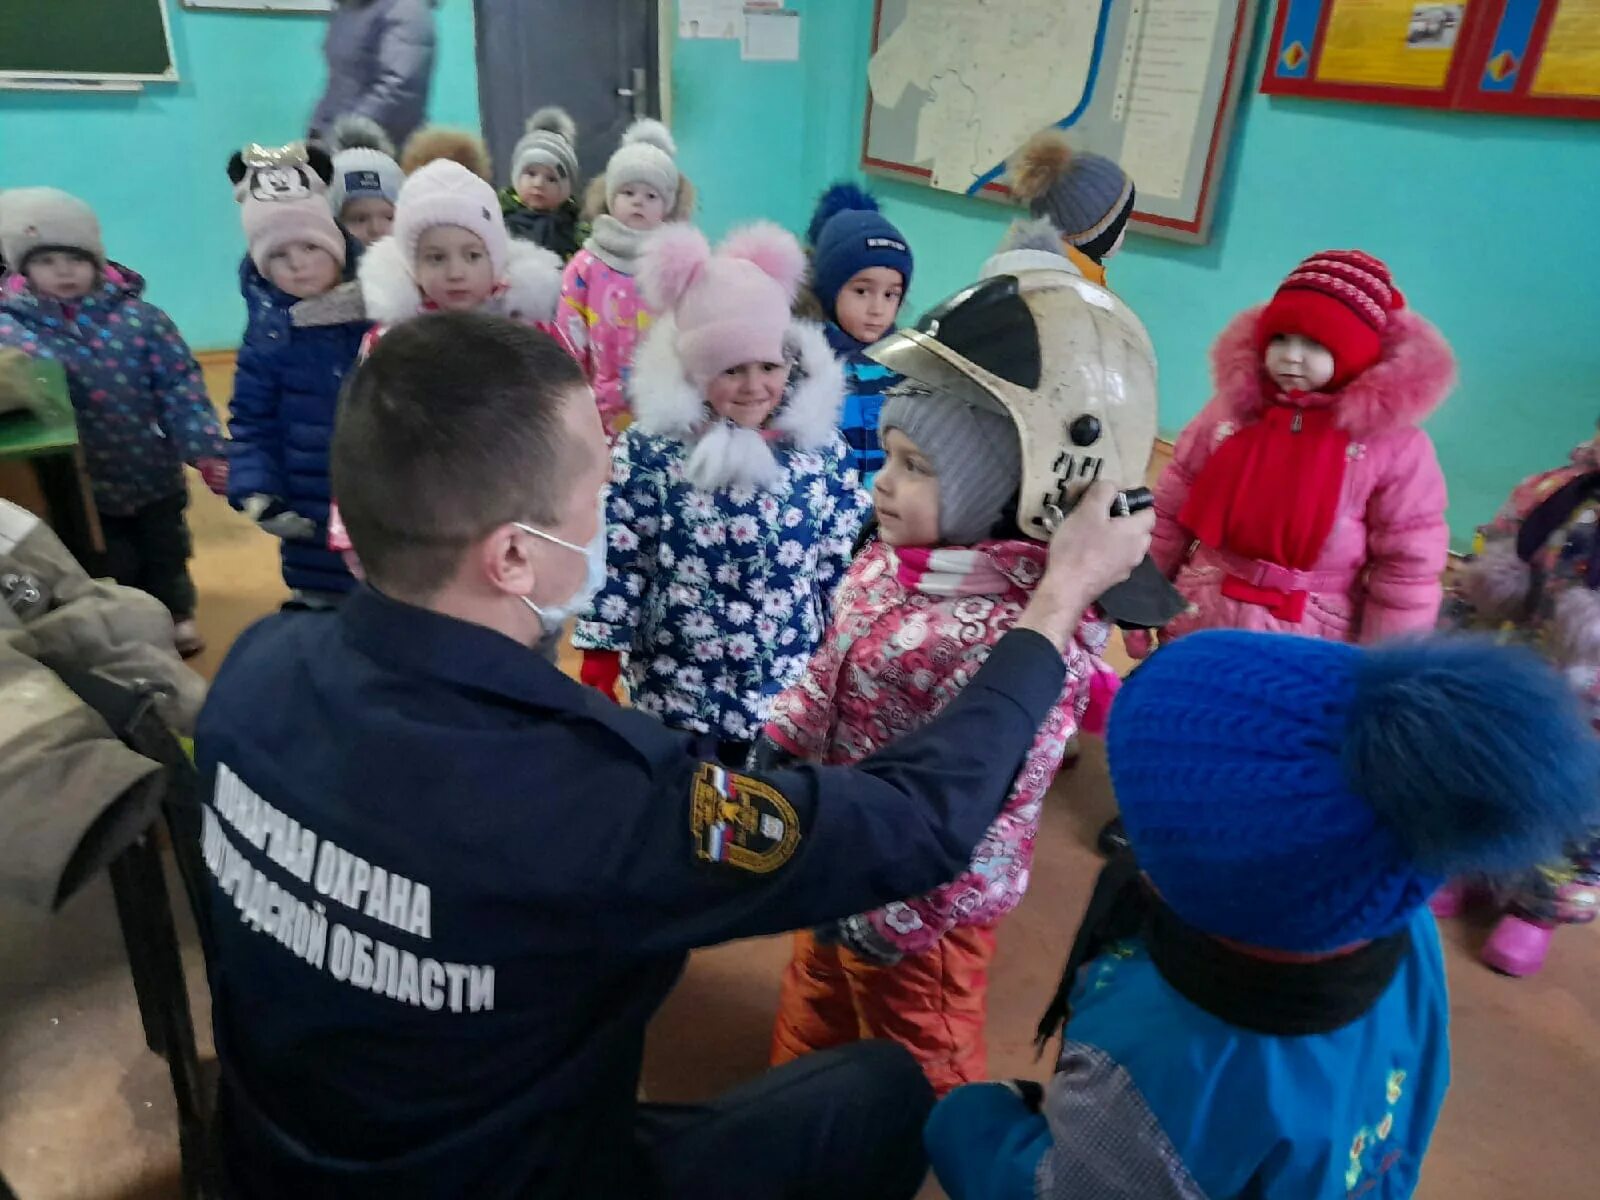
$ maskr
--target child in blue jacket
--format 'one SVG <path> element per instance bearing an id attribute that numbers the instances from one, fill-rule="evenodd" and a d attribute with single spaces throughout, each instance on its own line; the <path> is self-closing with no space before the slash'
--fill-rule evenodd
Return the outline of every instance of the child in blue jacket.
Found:
<path id="1" fill-rule="evenodd" d="M 1556 850 L 1595 813 L 1600 746 L 1562 679 L 1527 652 L 1468 639 L 1400 643 L 1376 649 L 1274 634 L 1213 630 L 1166 646 L 1128 680 L 1113 708 L 1107 742 L 1111 774 L 1135 858 L 1115 858 L 1101 877 L 1040 1036 L 1063 1039 L 1050 1083 L 978 1084 L 956 1090 L 934 1111 L 925 1136 L 936 1171 L 951 1200 L 1401 1200 L 1412 1195 L 1449 1080 L 1448 1001 L 1438 932 L 1425 902 L 1442 880 L 1467 870 L 1515 871 Z"/>
<path id="2" fill-rule="evenodd" d="M 215 491 L 221 488 L 227 472 L 220 424 L 207 396 L 200 368 L 168 315 L 142 298 L 144 279 L 107 261 L 96 216 L 86 202 L 50 187 L 8 190 L 0 207 L 0 252 L 15 271 L 0 290 L 0 345 L 20 349 L 26 356 L 56 359 L 64 368 L 106 547 L 104 570 L 120 583 L 144 590 L 166 605 L 174 620 L 174 644 L 187 658 L 205 649 L 195 624 L 196 591 L 187 567 L 192 545 L 184 514 L 189 499 L 182 465 L 195 465 Z"/>
<path id="3" fill-rule="evenodd" d="M 847 466 L 856 470 L 862 486 L 870 493 L 874 477 L 885 461 L 879 438 L 879 421 L 886 391 L 900 378 L 892 370 L 867 358 L 866 350 L 896 329 L 897 318 L 912 277 L 913 257 L 904 236 L 879 212 L 877 200 L 851 183 L 836 183 L 819 200 L 808 230 L 813 276 L 812 293 L 823 318 L 830 348 L 846 367 L 846 396 L 839 425 L 848 449 Z"/>
<path id="4" fill-rule="evenodd" d="M 292 145 L 274 151 L 252 146 L 229 163 L 249 248 L 239 273 L 249 319 L 239 354 L 229 418 L 232 442 L 229 501 L 281 542 L 282 574 L 296 607 L 331 607 L 356 585 L 341 556 L 327 547 L 330 488 L 328 455 L 340 392 L 369 326 L 354 278 L 361 245 L 336 225 L 325 193 L 332 163 L 321 148 Z"/>

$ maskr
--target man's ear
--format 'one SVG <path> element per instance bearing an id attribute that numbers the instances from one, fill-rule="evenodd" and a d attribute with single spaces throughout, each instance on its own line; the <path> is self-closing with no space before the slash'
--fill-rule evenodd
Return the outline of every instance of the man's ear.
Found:
<path id="1" fill-rule="evenodd" d="M 527 552 L 528 538 L 508 522 L 491 531 L 476 547 L 473 554 L 483 580 L 491 586 L 509 595 L 526 596 L 534 590 L 536 575 L 533 563 Z"/>

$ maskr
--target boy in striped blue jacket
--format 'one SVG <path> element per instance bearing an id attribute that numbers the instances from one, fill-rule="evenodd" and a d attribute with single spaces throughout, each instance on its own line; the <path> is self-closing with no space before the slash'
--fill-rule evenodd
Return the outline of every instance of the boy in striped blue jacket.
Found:
<path id="1" fill-rule="evenodd" d="M 831 348 L 846 368 L 846 397 L 840 425 L 849 453 L 846 465 L 855 468 L 866 491 L 885 460 L 878 432 L 884 393 L 900 378 L 888 368 L 869 360 L 865 350 L 896 329 L 896 319 L 912 278 L 913 258 L 904 236 L 879 212 L 877 200 L 853 184 L 836 183 L 820 199 L 807 231 L 813 265 L 813 295 L 826 322 L 825 331 Z"/>

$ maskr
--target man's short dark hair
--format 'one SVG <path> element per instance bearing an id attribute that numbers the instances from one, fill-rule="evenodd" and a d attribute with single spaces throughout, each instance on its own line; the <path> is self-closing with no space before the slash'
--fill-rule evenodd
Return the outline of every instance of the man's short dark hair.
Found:
<path id="1" fill-rule="evenodd" d="M 429 315 L 406 321 L 384 335 L 344 389 L 330 456 L 333 490 L 355 551 L 369 579 L 379 588 L 402 597 L 430 597 L 454 575 L 464 549 L 507 521 L 559 524 L 573 470 L 571 439 L 566 435 L 560 402 L 585 382 L 574 360 L 547 335 L 498 317 L 459 313 Z"/>

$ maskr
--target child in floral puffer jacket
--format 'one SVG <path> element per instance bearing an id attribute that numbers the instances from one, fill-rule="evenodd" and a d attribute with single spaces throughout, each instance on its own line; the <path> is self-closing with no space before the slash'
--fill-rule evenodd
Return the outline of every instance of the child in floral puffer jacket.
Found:
<path id="1" fill-rule="evenodd" d="M 225 488 L 227 469 L 220 422 L 208 399 L 200 368 L 169 316 L 143 299 L 144 279 L 106 260 L 97 217 L 84 201 L 52 188 L 29 188 L 7 191 L 0 214 L 0 251 L 16 271 L 0 291 L 0 345 L 20 349 L 26 356 L 55 359 L 64 369 L 106 544 L 105 573 L 160 600 L 173 615 L 176 647 L 188 657 L 205 648 L 194 622 L 196 591 L 186 565 L 192 544 L 184 515 L 189 500 L 182 465 L 195 465 L 215 492 Z"/>
<path id="2" fill-rule="evenodd" d="M 674 727 L 711 736 L 724 762 L 741 766 L 777 695 L 800 676 L 828 621 L 829 599 L 865 517 L 867 498 L 844 465 L 845 447 L 837 429 L 844 377 L 819 328 L 789 318 L 805 260 L 793 237 L 774 226 L 758 225 L 733 233 L 713 257 L 700 231 L 682 225 L 655 236 L 643 257 L 640 281 L 646 298 L 663 314 L 642 345 L 630 388 L 638 418 L 616 443 L 606 517 L 610 531 L 606 583 L 575 630 L 573 644 L 584 652 L 583 681 L 612 696 L 625 665 L 633 703 Z"/>
<path id="3" fill-rule="evenodd" d="M 687 221 L 692 209 L 692 192 L 675 163 L 676 145 L 661 122 L 643 118 L 628 128 L 603 177 L 605 211 L 595 216 L 591 234 L 567 266 L 563 279 L 560 330 L 593 388 L 608 438 L 614 441 L 629 422 L 628 382 L 636 346 L 651 322 L 651 310 L 641 299 L 638 283 L 639 257 L 647 234 L 669 221 Z"/>
<path id="4" fill-rule="evenodd" d="M 1594 727 L 1600 728 L 1600 436 L 1577 446 L 1566 465 L 1525 478 L 1515 489 L 1495 519 L 1479 530 L 1477 554 L 1451 579 L 1441 622 L 1444 627 L 1485 629 L 1537 648 L 1560 669 L 1584 704 Z M 1543 964 L 1557 925 L 1591 923 L 1600 912 L 1600 827 L 1571 842 L 1564 855 L 1492 892 L 1504 912 L 1480 954 L 1487 965 L 1513 977 L 1535 974 Z M 1454 916 L 1479 899 L 1486 890 L 1460 880 L 1445 887 L 1431 902 L 1436 916 Z"/>
<path id="5" fill-rule="evenodd" d="M 963 395 L 916 377 L 914 363 L 886 398 L 880 424 L 886 461 L 873 486 L 880 537 L 855 560 L 835 599 L 835 619 L 802 679 L 777 701 L 764 735 L 779 754 L 830 765 L 854 764 L 926 722 L 952 701 L 1018 619 L 1044 570 L 1046 546 L 1022 533 L 1018 507 L 1042 489 L 1024 487 L 1024 456 L 1047 463 L 1076 456 L 1051 447 L 1025 448 L 1016 415 L 998 399 Z M 1098 615 L 1086 618 L 1065 653 L 1067 684 L 1019 771 L 1012 794 L 963 875 L 934 892 L 797 935 L 773 1034 L 773 1064 L 866 1037 L 897 1040 L 915 1056 L 938 1094 L 988 1076 L 984 1038 L 988 970 L 996 950 L 995 924 L 1020 902 L 1026 890 L 1043 800 L 1079 727 L 1100 725 L 1117 681 L 1101 658 L 1110 628 Z M 1040 426 L 1084 428 L 1048 384 L 1035 393 L 1056 419 Z M 987 348 L 1012 344 L 988 322 L 980 339 Z M 955 370 L 939 357 L 933 375 L 949 381 Z M 959 307 L 943 326 L 961 325 Z M 1005 373 L 992 356 L 987 368 Z"/>

